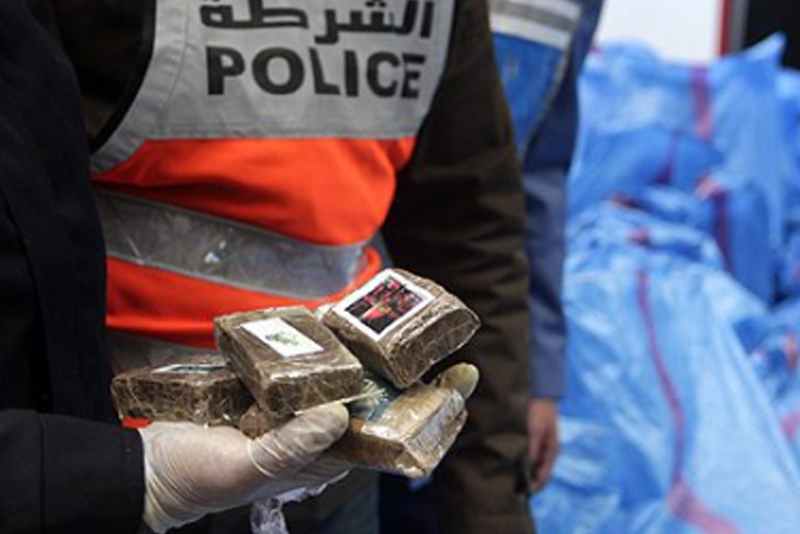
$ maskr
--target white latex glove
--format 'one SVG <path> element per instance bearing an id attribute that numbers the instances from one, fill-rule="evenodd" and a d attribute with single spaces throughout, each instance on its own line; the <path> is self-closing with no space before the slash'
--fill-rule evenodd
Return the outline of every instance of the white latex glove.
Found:
<path id="1" fill-rule="evenodd" d="M 459 392 L 465 401 L 470 398 L 477 386 L 480 376 L 478 368 L 472 364 L 464 363 L 458 363 L 445 370 L 432 381 L 432 385 L 440 387 L 452 388 Z"/>
<path id="2" fill-rule="evenodd" d="M 343 474 L 341 464 L 330 466 L 321 461 L 311 465 L 318 455 L 341 437 L 347 428 L 348 416 L 346 408 L 340 404 L 332 404 L 307 410 L 280 427 L 252 441 L 239 431 L 229 427 L 208 428 L 189 423 L 155 423 L 140 430 L 144 446 L 146 487 L 144 521 L 155 533 L 160 533 L 196 520 L 207 514 L 269 498 L 297 488 L 319 486 Z"/>

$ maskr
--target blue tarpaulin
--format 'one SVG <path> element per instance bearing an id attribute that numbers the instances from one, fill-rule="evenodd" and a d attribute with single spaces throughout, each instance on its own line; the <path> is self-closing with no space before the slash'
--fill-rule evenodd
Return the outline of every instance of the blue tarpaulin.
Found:
<path id="1" fill-rule="evenodd" d="M 670 63 L 639 47 L 616 45 L 591 56 L 581 82 L 582 126 L 569 183 L 570 208 L 564 302 L 568 323 L 568 390 L 561 404 L 561 452 L 550 485 L 530 502 L 541 531 L 550 534 L 679 534 L 688 533 L 795 534 L 800 532 L 800 378 L 798 374 L 800 313 L 800 76 L 779 66 L 783 40 L 775 37 L 750 50 L 703 67 Z"/>
<path id="2" fill-rule="evenodd" d="M 706 67 L 670 63 L 642 48 L 622 45 L 608 47 L 589 58 L 580 83 L 580 97 L 583 111 L 578 146 L 570 178 L 570 210 L 573 215 L 615 194 L 633 194 L 650 185 L 670 186 L 694 195 L 706 203 L 713 216 L 706 229 L 717 238 L 728 268 L 746 287 L 768 302 L 775 296 L 774 262 L 785 240 L 788 195 L 797 188 L 797 153 L 787 141 L 789 95 L 798 88 L 779 66 L 784 40 L 777 36 L 740 55 L 728 57 Z"/>
<path id="3" fill-rule="evenodd" d="M 569 323 L 568 364 L 568 394 L 561 404 L 563 448 L 550 486 L 532 502 L 542 532 L 553 533 L 675 534 L 700 532 L 719 533 L 787 534 L 800 531 L 800 470 L 782 430 L 780 417 L 744 349 L 763 335 L 759 328 L 767 309 L 720 268 L 718 253 L 710 236 L 624 206 L 605 205 L 585 214 L 571 243 L 582 251 L 569 256 L 564 299 Z M 591 242 L 591 255 L 581 254 Z"/>

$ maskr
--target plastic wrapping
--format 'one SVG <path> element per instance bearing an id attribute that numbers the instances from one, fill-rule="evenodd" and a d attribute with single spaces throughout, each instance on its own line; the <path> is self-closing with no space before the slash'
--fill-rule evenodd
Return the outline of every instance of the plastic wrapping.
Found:
<path id="1" fill-rule="evenodd" d="M 284 503 L 299 502 L 318 495 L 323 492 L 326 488 L 344 478 L 348 471 L 342 471 L 340 464 L 318 461 L 306 467 L 306 468 L 296 475 L 301 481 L 304 477 L 304 473 L 316 478 L 328 478 L 325 483 L 312 483 L 308 486 L 299 488 L 284 492 L 273 498 L 253 503 L 250 516 L 251 530 L 252 534 L 290 534 L 287 527 L 283 513 L 283 507 Z"/>
<path id="2" fill-rule="evenodd" d="M 165 365 L 187 357 L 209 355 L 208 349 L 170 343 L 152 338 L 140 336 L 116 330 L 109 329 L 106 333 L 106 337 L 108 348 L 108 352 L 113 374 L 118 374 L 135 369 Z"/>
<path id="3" fill-rule="evenodd" d="M 564 300 L 570 335 L 567 349 L 568 393 L 560 404 L 561 451 L 549 485 L 531 501 L 540 531 L 556 534 L 694 534 L 698 532 L 783 533 L 800 532 L 799 472 L 774 409 L 743 351 L 761 337 L 759 324 L 764 305 L 723 272 L 718 253 L 709 254 L 712 238 L 688 227 L 665 222 L 650 214 L 608 205 L 593 208 L 570 225 L 570 253 L 566 262 Z"/>
<path id="4" fill-rule="evenodd" d="M 800 298 L 794 298 L 785 301 L 775 308 L 765 318 L 766 335 L 750 354 L 751 361 L 773 404 L 780 420 L 782 433 L 791 445 L 796 460 L 800 466 L 800 372 L 798 344 L 800 337 Z"/>
<path id="5" fill-rule="evenodd" d="M 287 489 L 279 493 L 276 497 L 263 501 L 252 503 L 250 518 L 252 534 L 289 534 L 282 510 L 283 503 L 300 502 L 308 498 L 316 496 L 323 492 L 326 488 L 345 478 L 349 472 L 349 466 L 337 461 L 319 458 L 290 477 L 286 479 Z"/>
<path id="6" fill-rule="evenodd" d="M 402 392 L 381 378 L 369 374 L 364 380 L 364 389 L 357 399 L 346 403 L 351 414 L 348 432 L 325 455 L 328 460 L 344 462 L 353 466 L 403 475 L 413 478 L 425 477 L 435 468 L 452 445 L 465 422 L 467 414 L 462 396 L 453 389 L 418 383 Z M 255 438 L 280 426 L 286 419 L 263 412 L 255 403 L 240 419 L 239 429 L 249 437 Z"/>
<path id="7" fill-rule="evenodd" d="M 220 352 L 229 359 L 232 367 L 249 389 L 259 406 L 271 416 L 288 415 L 307 408 L 355 396 L 361 392 L 363 373 L 362 365 L 308 309 L 300 307 L 286 307 L 232 314 L 215 318 L 215 335 Z"/>
<path id="8" fill-rule="evenodd" d="M 361 360 L 368 369 L 392 382 L 398 388 L 406 388 L 416 381 L 437 362 L 459 349 L 470 339 L 480 325 L 478 317 L 457 298 L 434 282 L 399 269 L 386 269 L 329 309 L 323 316 L 324 321 Z"/>
<path id="9" fill-rule="evenodd" d="M 200 424 L 216 425 L 225 424 L 236 425 L 242 415 L 253 402 L 253 398 L 222 357 L 215 355 L 204 355 L 183 358 L 168 364 L 136 369 L 117 375 L 112 382 L 111 390 L 120 419 L 129 418 L 140 418 L 165 421 L 188 421 Z"/>
<path id="10" fill-rule="evenodd" d="M 250 521 L 252 534 L 289 534 L 282 509 L 283 503 L 280 499 L 270 499 L 268 500 L 253 503 L 251 510 Z"/>
<path id="11" fill-rule="evenodd" d="M 727 270 L 766 303 L 775 296 L 774 264 L 784 248 L 787 215 L 797 213 L 797 160 L 788 134 L 796 127 L 796 89 L 780 68 L 783 39 L 774 37 L 740 54 L 728 56 L 705 67 L 676 63 L 635 45 L 610 45 L 589 56 L 579 82 L 581 108 L 591 111 L 582 115 L 579 138 L 569 177 L 570 216 L 576 215 L 617 193 L 638 198 L 643 187 L 655 186 L 676 188 L 698 199 L 708 217 L 701 229 L 714 237 L 721 250 Z"/>
<path id="12" fill-rule="evenodd" d="M 360 467 L 418 478 L 429 474 L 438 464 L 452 445 L 465 422 L 467 414 L 463 398 L 454 389 L 437 387 L 419 383 L 404 391 L 399 391 L 386 381 L 369 375 L 365 380 L 366 398 L 350 403 L 351 418 L 348 431 L 326 454 L 333 458 L 346 461 Z"/>

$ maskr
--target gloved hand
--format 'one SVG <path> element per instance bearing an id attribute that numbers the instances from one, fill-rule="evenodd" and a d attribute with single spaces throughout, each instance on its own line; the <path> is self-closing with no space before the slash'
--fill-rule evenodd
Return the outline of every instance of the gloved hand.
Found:
<path id="1" fill-rule="evenodd" d="M 471 396 L 477 386 L 480 376 L 478 368 L 472 364 L 462 363 L 458 363 L 445 370 L 432 380 L 432 385 L 439 387 L 452 388 L 459 392 L 465 401 Z"/>
<path id="2" fill-rule="evenodd" d="M 228 427 L 205 428 L 191 423 L 154 423 L 140 431 L 144 446 L 146 487 L 144 521 L 155 532 L 160 534 L 168 530 L 196 520 L 207 514 L 269 498 L 296 488 L 319 486 L 343 474 L 342 464 L 320 462 L 312 464 L 319 454 L 342 436 L 348 425 L 348 411 L 340 404 L 330 404 L 305 411 L 282 426 L 254 440 L 249 439 L 236 429 Z"/>

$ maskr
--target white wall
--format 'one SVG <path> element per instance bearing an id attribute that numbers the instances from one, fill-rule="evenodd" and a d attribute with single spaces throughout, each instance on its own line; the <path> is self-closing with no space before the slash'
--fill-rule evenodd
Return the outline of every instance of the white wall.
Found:
<path id="1" fill-rule="evenodd" d="M 718 56 L 720 47 L 723 6 L 723 0 L 606 0 L 597 35 L 598 44 L 620 40 L 641 42 L 655 49 L 661 54 L 671 59 L 694 62 L 706 62 Z"/>

